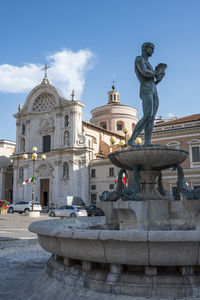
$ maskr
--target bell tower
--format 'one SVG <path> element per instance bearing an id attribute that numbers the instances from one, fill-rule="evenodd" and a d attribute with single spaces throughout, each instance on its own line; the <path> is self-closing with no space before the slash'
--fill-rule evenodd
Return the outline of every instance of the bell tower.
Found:
<path id="1" fill-rule="evenodd" d="M 113 81 L 112 90 L 113 91 L 109 91 L 108 94 L 108 104 L 116 104 L 114 103 L 118 104 L 119 102 L 119 93 L 120 92 L 116 91 L 115 81 Z"/>

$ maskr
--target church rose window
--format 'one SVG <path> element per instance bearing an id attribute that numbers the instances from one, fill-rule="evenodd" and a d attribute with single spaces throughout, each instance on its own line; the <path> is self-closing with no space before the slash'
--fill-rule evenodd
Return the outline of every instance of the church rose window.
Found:
<path id="1" fill-rule="evenodd" d="M 38 112 L 43 111 L 47 111 L 53 109 L 55 107 L 56 103 L 55 99 L 53 95 L 49 93 L 44 93 L 39 96 L 38 96 L 34 102 L 33 107 L 33 111 L 37 111 Z"/>

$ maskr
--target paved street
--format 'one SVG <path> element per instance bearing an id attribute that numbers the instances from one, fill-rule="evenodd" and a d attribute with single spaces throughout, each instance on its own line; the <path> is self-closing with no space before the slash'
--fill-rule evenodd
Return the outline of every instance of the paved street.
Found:
<path id="1" fill-rule="evenodd" d="M 0 243 L 2 240 L 17 239 L 24 239 L 37 238 L 37 235 L 28 231 L 28 226 L 33 222 L 35 222 L 41 220 L 49 219 L 49 218 L 48 214 L 41 214 L 39 218 L 29 218 L 31 217 L 24 215 L 26 214 L 13 213 L 15 214 L 0 214 Z"/>
<path id="2" fill-rule="evenodd" d="M 50 254 L 46 252 L 39 246 L 36 235 L 28 231 L 28 226 L 33 222 L 41 220 L 49 219 L 48 214 L 41 214 L 41 218 L 31 218 L 27 216 L 16 213 L 12 214 L 0 215 L 0 290 L 0 300 L 26 300 L 23 295 L 25 291 L 32 281 L 34 281 L 44 268 Z M 38 294 L 38 300 L 40 299 Z"/>

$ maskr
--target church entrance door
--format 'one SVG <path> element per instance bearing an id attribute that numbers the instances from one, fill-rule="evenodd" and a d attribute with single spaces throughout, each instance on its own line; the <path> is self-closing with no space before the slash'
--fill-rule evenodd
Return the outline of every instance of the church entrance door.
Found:
<path id="1" fill-rule="evenodd" d="M 49 179 L 41 179 L 40 182 L 40 204 L 43 206 L 49 206 Z"/>

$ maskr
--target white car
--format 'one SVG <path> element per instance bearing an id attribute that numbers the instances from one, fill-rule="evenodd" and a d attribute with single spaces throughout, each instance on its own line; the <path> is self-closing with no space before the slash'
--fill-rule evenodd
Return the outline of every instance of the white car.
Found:
<path id="1" fill-rule="evenodd" d="M 32 211 L 32 201 L 19 201 L 14 204 L 10 204 L 8 211 L 10 213 L 18 212 L 22 214 L 23 213 L 27 212 Z M 42 209 L 42 207 L 39 202 L 34 201 L 33 206 L 33 210 L 36 211 L 41 211 Z"/>
<path id="2" fill-rule="evenodd" d="M 87 212 L 85 208 L 86 207 L 71 205 L 67 205 L 65 206 L 61 206 L 60 208 L 51 210 L 49 213 L 49 216 L 52 217 L 68 217 L 72 218 L 75 217 L 88 216 Z"/>

